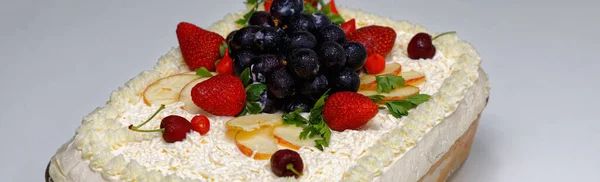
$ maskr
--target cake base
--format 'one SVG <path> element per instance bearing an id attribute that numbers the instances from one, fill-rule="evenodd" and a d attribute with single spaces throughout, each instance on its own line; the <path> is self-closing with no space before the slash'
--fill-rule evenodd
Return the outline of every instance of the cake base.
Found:
<path id="1" fill-rule="evenodd" d="M 459 169 L 466 160 L 470 153 L 474 138 L 478 125 L 481 115 L 479 115 L 477 119 L 470 125 L 468 129 L 451 147 L 436 163 L 432 165 L 428 172 L 419 179 L 419 182 L 444 182 L 448 180 L 452 175 L 455 172 Z"/>
<path id="2" fill-rule="evenodd" d="M 459 169 L 465 161 L 470 153 L 471 148 L 478 125 L 480 118 L 480 114 L 479 117 L 470 125 L 468 129 L 452 146 L 446 153 L 443 157 L 434 164 L 432 166 L 426 174 L 422 176 L 419 182 L 442 182 L 447 181 L 451 177 L 453 173 Z M 53 182 L 52 178 L 50 177 L 49 172 L 50 162 L 46 168 L 45 175 L 45 182 Z"/>

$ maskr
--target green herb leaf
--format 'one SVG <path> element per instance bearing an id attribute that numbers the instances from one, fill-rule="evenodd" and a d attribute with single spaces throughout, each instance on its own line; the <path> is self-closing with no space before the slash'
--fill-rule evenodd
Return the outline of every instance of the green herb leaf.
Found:
<path id="1" fill-rule="evenodd" d="M 374 95 L 368 96 L 372 101 L 376 103 L 380 103 L 384 101 L 385 100 L 383 100 L 385 96 L 381 95 L 377 94 L 379 95 Z"/>
<path id="2" fill-rule="evenodd" d="M 249 0 L 245 3 L 248 4 L 246 5 L 253 6 L 250 10 L 250 11 L 243 15 L 242 19 L 237 20 L 236 23 L 237 24 L 244 26 L 248 24 L 246 23 L 250 20 L 249 19 L 254 13 L 258 8 L 259 5 L 264 3 L 267 0 Z"/>
<path id="3" fill-rule="evenodd" d="M 397 76 L 389 74 L 385 74 L 387 75 L 379 75 L 374 77 L 376 77 L 377 87 L 377 92 L 382 93 L 388 93 L 392 91 L 390 90 L 397 88 L 397 87 L 401 87 L 405 85 L 405 81 L 401 76 Z"/>
<path id="4" fill-rule="evenodd" d="M 267 89 L 267 85 L 263 84 L 250 84 L 246 89 L 246 95 L 247 95 L 246 99 L 249 101 L 256 101 L 259 99 L 260 99 L 262 93 Z"/>
<path id="5" fill-rule="evenodd" d="M 257 102 L 247 102 L 246 105 L 246 107 L 249 113 L 252 114 L 257 114 L 263 111 L 262 110 L 262 109 L 259 103 Z"/>
<path id="6" fill-rule="evenodd" d="M 247 115 L 248 111 L 247 107 L 245 106 L 242 111 L 242 112 L 237 115 L 237 117 Z"/>
<path id="7" fill-rule="evenodd" d="M 287 114 L 284 114 L 282 115 L 284 124 L 293 124 L 297 126 L 301 126 L 307 124 L 308 122 L 308 120 L 302 116 L 301 115 L 300 113 L 302 112 L 303 108 L 301 108 L 294 110 L 294 111 Z"/>
<path id="8" fill-rule="evenodd" d="M 308 14 L 317 13 L 321 13 L 327 16 L 333 22 L 337 24 L 341 24 L 345 22 L 345 21 L 340 15 L 332 13 L 331 10 L 331 5 L 327 4 L 325 4 L 322 0 L 318 0 L 320 6 L 321 6 L 320 10 L 317 6 L 312 6 L 312 3 L 304 3 L 304 12 Z"/>
<path id="9" fill-rule="evenodd" d="M 246 87 L 247 87 L 249 83 L 250 79 L 250 72 L 249 68 L 245 68 L 247 69 L 244 69 L 242 73 L 240 74 L 240 78 L 245 88 Z"/>
<path id="10" fill-rule="evenodd" d="M 247 0 L 247 4 L 249 5 L 253 5 L 257 4 L 257 1 L 259 0 Z"/>
<path id="11" fill-rule="evenodd" d="M 223 57 L 224 57 L 225 53 L 225 51 L 226 51 L 228 47 L 227 43 L 223 42 L 223 44 L 221 44 L 219 48 L 220 56 Z"/>
<path id="12" fill-rule="evenodd" d="M 389 111 L 394 117 L 399 118 L 403 117 L 408 115 L 408 111 L 413 108 L 415 107 L 415 105 L 409 102 L 403 101 L 394 101 L 390 102 L 387 102 L 386 105 Z"/>
<path id="13" fill-rule="evenodd" d="M 211 72 L 209 71 L 204 67 L 199 67 L 201 68 L 198 68 L 195 70 L 196 74 L 197 75 L 201 77 L 209 77 L 213 76 Z"/>
<path id="14" fill-rule="evenodd" d="M 417 94 L 419 95 L 414 95 L 407 98 L 404 100 L 410 102 L 416 105 L 418 105 L 427 101 L 430 99 L 430 96 L 426 94 Z"/>

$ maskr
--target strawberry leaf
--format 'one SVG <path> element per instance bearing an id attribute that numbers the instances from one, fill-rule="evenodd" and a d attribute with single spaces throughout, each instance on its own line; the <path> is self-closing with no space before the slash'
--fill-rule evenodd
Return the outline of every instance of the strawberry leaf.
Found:
<path id="1" fill-rule="evenodd" d="M 204 67 L 201 67 L 195 70 L 196 74 L 197 75 L 201 77 L 209 77 L 213 76 L 211 72 L 209 71 Z"/>

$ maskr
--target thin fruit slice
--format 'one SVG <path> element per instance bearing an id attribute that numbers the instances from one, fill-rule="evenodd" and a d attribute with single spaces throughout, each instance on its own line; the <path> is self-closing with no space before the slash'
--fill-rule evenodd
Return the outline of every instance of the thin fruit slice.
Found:
<path id="1" fill-rule="evenodd" d="M 260 128 L 266 126 L 275 126 L 280 125 L 284 122 L 283 121 L 281 114 L 266 114 L 262 113 L 264 114 L 259 114 L 249 115 L 238 117 L 230 120 L 226 122 L 226 127 L 231 130 L 235 130 L 252 131 Z"/>
<path id="2" fill-rule="evenodd" d="M 382 95 L 385 97 L 382 99 L 386 101 L 403 100 L 411 96 L 418 94 L 420 90 L 418 87 L 407 85 L 408 86 L 401 87 L 394 89 L 389 93 L 379 93 L 375 90 L 360 90 L 357 92 L 366 96 L 377 95 Z"/>
<path id="3" fill-rule="evenodd" d="M 191 81 L 200 78 L 194 74 L 182 73 L 184 74 L 179 74 L 166 77 L 156 81 L 146 88 L 143 94 L 145 104 L 150 105 L 156 104 L 157 105 L 163 104 L 165 105 L 174 103 L 179 100 L 179 94 L 186 84 Z"/>
<path id="4" fill-rule="evenodd" d="M 408 72 L 404 72 L 400 73 L 400 77 L 401 75 L 405 80 L 405 84 L 408 85 L 417 85 L 424 82 L 425 80 L 425 75 L 419 72 L 413 71 L 406 71 Z"/>
<path id="5" fill-rule="evenodd" d="M 241 152 L 248 157 L 252 157 L 257 160 L 267 160 L 279 149 L 273 136 L 273 127 L 264 127 L 251 131 L 239 131 L 236 135 L 235 139 L 236 145 Z"/>
<path id="6" fill-rule="evenodd" d="M 280 145 L 291 149 L 298 150 L 302 147 L 305 146 L 314 146 L 315 144 L 315 140 L 321 139 L 323 139 L 319 136 L 312 138 L 308 138 L 302 141 L 299 137 L 300 133 L 304 130 L 302 129 L 304 128 L 293 125 L 282 125 L 274 128 L 274 135 L 276 142 Z"/>
<path id="7" fill-rule="evenodd" d="M 373 90 L 377 88 L 377 85 L 375 76 L 377 75 L 381 75 L 388 74 L 397 75 L 401 72 L 402 68 L 402 66 L 398 63 L 391 63 L 386 65 L 386 67 L 383 72 L 382 72 L 378 74 L 366 74 L 360 77 L 360 84 L 359 89 L 364 89 Z"/>
<path id="8" fill-rule="evenodd" d="M 179 94 L 179 96 L 178 100 L 183 102 L 185 104 L 182 108 L 192 114 L 198 114 L 202 113 L 202 109 L 195 105 L 192 99 L 191 95 L 191 91 L 193 87 L 199 83 L 204 81 L 208 79 L 209 78 L 201 78 L 194 80 L 186 84 Z"/>

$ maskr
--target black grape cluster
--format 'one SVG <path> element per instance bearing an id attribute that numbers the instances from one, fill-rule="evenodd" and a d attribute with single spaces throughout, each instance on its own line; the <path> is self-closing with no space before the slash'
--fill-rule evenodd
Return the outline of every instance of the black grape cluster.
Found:
<path id="1" fill-rule="evenodd" d="M 259 101 L 265 113 L 271 113 L 279 111 L 290 112 L 300 108 L 309 111 L 314 104 L 325 91 L 330 90 L 330 94 L 341 91 L 357 91 L 359 87 L 359 78 L 358 71 L 363 66 L 367 56 L 365 47 L 360 43 L 347 41 L 346 34 L 339 25 L 331 22 L 330 18 L 321 13 L 307 14 L 303 12 L 303 0 L 274 0 L 271 5 L 270 12 L 260 11 L 254 12 L 248 21 L 248 26 L 232 32 L 226 38 L 234 63 L 234 73 L 239 76 L 245 69 L 249 67 L 251 82 L 267 84 L 269 88 L 262 95 Z"/>

